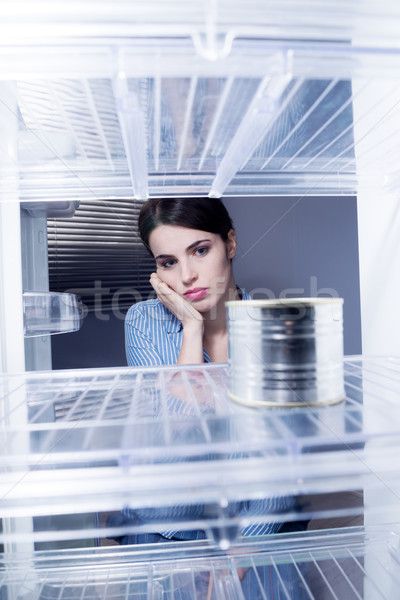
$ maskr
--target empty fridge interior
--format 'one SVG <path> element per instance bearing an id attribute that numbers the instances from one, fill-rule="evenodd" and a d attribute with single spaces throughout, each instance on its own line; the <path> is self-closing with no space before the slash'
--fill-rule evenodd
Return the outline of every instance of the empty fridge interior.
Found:
<path id="1" fill-rule="evenodd" d="M 199 597 L 248 597 L 246 576 L 262 598 L 268 597 L 261 578 L 270 574 L 282 597 L 296 598 L 282 574 L 288 563 L 297 588 L 308 598 L 319 597 L 313 586 L 317 580 L 328 598 L 395 597 L 398 586 L 398 519 L 399 362 L 394 359 L 346 359 L 346 403 L 330 409 L 254 412 L 227 403 L 225 367 L 215 366 L 184 369 L 83 371 L 2 377 L 1 538 L 5 551 L 1 575 L 6 597 L 78 598 L 195 597 L 198 582 Z M 212 195 L 354 195 L 364 189 L 395 193 L 398 186 L 399 56 L 398 28 L 400 12 L 396 1 L 385 2 L 385 10 L 375 1 L 314 1 L 307 12 L 292 0 L 242 3 L 172 1 L 167 13 L 146 2 L 100 3 L 94 16 L 91 3 L 18 3 L 4 2 L 0 10 L 0 125 L 4 136 L 0 148 L 0 203 L 27 201 L 39 203 L 130 197 Z M 94 544 L 120 535 L 162 531 L 186 531 L 205 530 L 209 541 L 174 543 L 180 564 L 171 565 L 172 543 L 159 550 L 136 548 L 43 551 L 45 544 Z M 242 535 L 247 528 L 283 522 L 368 517 L 380 522 L 396 524 L 378 531 L 338 529 L 321 534 L 271 535 L 257 549 Z M 122 513 L 141 517 L 119 528 L 103 515 Z M 0 308 L 11 314 L 12 292 L 3 303 L 6 269 L 0 275 Z M 257 501 L 291 499 L 277 504 L 277 510 L 257 510 Z M 361 493 L 361 502 L 353 504 L 338 500 L 341 493 Z M 22 331 L 21 319 L 13 314 L 7 331 Z M 2 208 L 0 219 L 18 215 Z M 24 560 L 22 549 L 31 542 L 32 550 Z M 322 500 L 328 495 L 337 499 L 331 506 Z M 201 548 L 194 560 L 191 547 Z"/>

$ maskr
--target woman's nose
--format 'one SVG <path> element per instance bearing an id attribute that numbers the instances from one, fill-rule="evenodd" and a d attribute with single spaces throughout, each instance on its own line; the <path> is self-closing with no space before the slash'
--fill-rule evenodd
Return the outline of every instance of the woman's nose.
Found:
<path id="1" fill-rule="evenodd" d="M 182 282 L 186 285 L 190 284 L 191 283 L 197 279 L 197 274 L 192 267 L 189 262 L 185 263 L 182 263 L 181 268 L 181 274 Z"/>

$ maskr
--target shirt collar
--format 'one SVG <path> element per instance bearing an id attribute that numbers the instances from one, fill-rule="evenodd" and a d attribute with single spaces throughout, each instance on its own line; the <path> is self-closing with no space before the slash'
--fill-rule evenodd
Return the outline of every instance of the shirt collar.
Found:
<path id="1" fill-rule="evenodd" d="M 176 333 L 180 332 L 183 328 L 183 326 L 181 322 L 176 316 L 171 313 L 171 317 L 167 325 L 167 332 L 170 333 Z M 251 296 L 249 292 L 243 288 L 239 288 L 242 292 L 242 299 L 245 300 L 250 300 Z"/>

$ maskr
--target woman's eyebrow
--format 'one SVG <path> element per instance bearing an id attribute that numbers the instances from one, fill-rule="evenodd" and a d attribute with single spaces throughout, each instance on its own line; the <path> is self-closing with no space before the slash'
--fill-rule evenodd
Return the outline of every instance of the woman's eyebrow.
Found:
<path id="1" fill-rule="evenodd" d="M 203 240 L 198 240 L 189 245 L 186 249 L 186 251 L 190 250 L 200 243 L 208 241 L 212 241 L 209 239 L 201 239 Z M 162 258 L 168 258 L 174 256 L 172 255 L 167 254 L 163 254 L 155 257 L 155 260 Z"/>

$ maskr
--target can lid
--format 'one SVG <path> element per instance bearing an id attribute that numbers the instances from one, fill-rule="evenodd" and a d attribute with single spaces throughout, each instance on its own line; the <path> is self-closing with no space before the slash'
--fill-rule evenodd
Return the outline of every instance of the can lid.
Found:
<path id="1" fill-rule="evenodd" d="M 343 304 L 343 298 L 327 298 L 322 297 L 318 298 L 291 298 L 263 299 L 237 300 L 225 302 L 225 306 L 229 307 L 232 306 L 242 306 L 265 307 L 297 306 L 313 306 L 321 304 Z"/>

